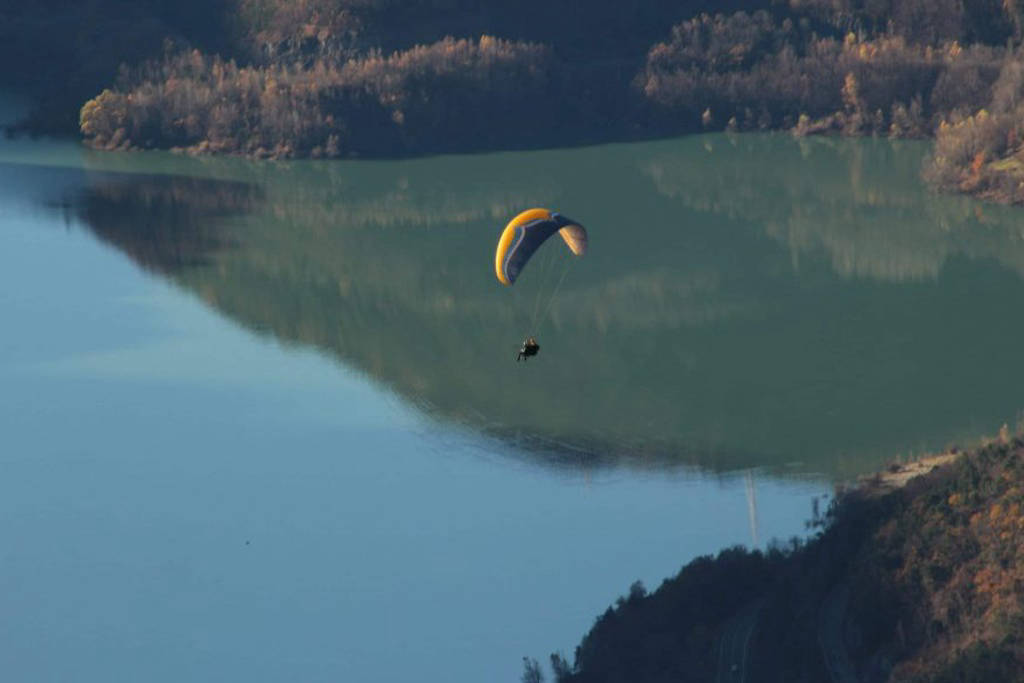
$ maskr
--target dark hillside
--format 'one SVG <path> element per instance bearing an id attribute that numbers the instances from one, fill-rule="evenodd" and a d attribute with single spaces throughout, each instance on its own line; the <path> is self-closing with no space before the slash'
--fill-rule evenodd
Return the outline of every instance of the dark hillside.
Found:
<path id="1" fill-rule="evenodd" d="M 86 0 L 71 3 L 60 0 L 36 0 L 26 1 L 3 0 L 0 6 L 0 87 L 22 91 L 32 96 L 38 103 L 31 126 L 37 130 L 70 132 L 77 129 L 78 111 L 84 101 L 112 82 L 121 64 L 134 64 L 160 55 L 165 40 L 185 41 L 209 51 L 218 52 L 227 49 L 227 7 L 230 0 Z"/>
<path id="2" fill-rule="evenodd" d="M 829 670 L 864 682 L 907 681 L 1015 682 L 1024 680 L 1024 441 L 1003 439 L 890 491 L 882 477 L 842 496 L 823 520 L 824 532 L 808 544 L 765 553 L 728 550 L 715 559 L 699 558 L 649 596 L 637 587 L 600 617 L 577 649 L 572 669 L 555 658 L 559 681 L 572 683 L 724 680 L 734 673 L 736 663 L 723 653 L 738 623 L 745 621 L 753 629 L 739 655 L 747 681 L 827 681 Z"/>
<path id="3" fill-rule="evenodd" d="M 1016 0 L 690 0 L 686 1 L 454 0 L 262 0 L 166 1 L 89 0 L 71 5 L 51 0 L 31 3 L 6 1 L 0 7 L 0 86 L 29 91 L 38 103 L 28 127 L 39 131 L 80 131 L 89 145 L 105 149 L 165 148 L 271 157 L 393 155 L 573 145 L 686 133 L 706 129 L 791 129 L 798 134 L 883 135 L 893 137 L 939 137 L 938 151 L 926 175 L 937 187 L 1012 203 L 1024 202 L 1024 140 L 1016 123 L 1024 13 Z"/>
<path id="4" fill-rule="evenodd" d="M 649 45 L 662 36 L 671 24 L 703 11 L 728 11 L 768 6 L 768 0 L 713 2 L 706 0 L 611 3 L 529 0 L 513 3 L 476 0 L 423 0 L 408 2 L 385 0 L 201 0 L 84 0 L 76 4 L 52 0 L 23 1 L 7 0 L 0 2 L 0 86 L 29 92 L 41 104 L 32 123 L 41 130 L 77 130 L 77 113 L 83 102 L 114 82 L 120 65 L 134 66 L 161 56 L 165 40 L 245 65 L 311 63 L 317 59 L 341 60 L 379 50 L 388 53 L 453 37 L 489 35 L 508 40 L 546 43 L 566 60 L 627 60 L 633 75 Z"/>

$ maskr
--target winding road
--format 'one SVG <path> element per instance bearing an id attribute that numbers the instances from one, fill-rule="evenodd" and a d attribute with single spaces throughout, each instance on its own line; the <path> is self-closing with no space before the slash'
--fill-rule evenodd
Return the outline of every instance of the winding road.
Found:
<path id="1" fill-rule="evenodd" d="M 742 609 L 726 623 L 720 636 L 717 673 L 715 679 L 716 683 L 747 683 L 749 644 L 756 625 L 758 616 L 766 601 L 763 597 L 749 604 Z"/>
<path id="2" fill-rule="evenodd" d="M 832 589 L 821 604 L 819 613 L 818 634 L 819 646 L 832 683 L 860 683 L 847 651 L 843 634 L 843 624 L 850 594 L 849 587 L 845 584 L 839 584 Z"/>
<path id="3" fill-rule="evenodd" d="M 831 590 L 820 605 L 818 616 L 818 641 L 821 653 L 832 683 L 859 683 L 859 679 L 848 653 L 843 635 L 843 625 L 850 596 L 849 587 L 845 584 L 839 584 Z M 724 624 L 719 640 L 716 683 L 748 683 L 749 646 L 760 612 L 767 602 L 767 598 L 760 598 L 744 607 Z"/>

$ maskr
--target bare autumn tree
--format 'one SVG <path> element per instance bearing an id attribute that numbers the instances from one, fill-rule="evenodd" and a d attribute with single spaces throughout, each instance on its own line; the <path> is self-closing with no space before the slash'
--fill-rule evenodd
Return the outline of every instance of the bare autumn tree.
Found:
<path id="1" fill-rule="evenodd" d="M 488 135 L 529 134 L 539 123 L 537 101 L 548 91 L 553 69 L 550 51 L 543 46 L 483 36 L 475 40 L 450 38 L 387 56 L 376 53 L 339 62 L 324 58 L 307 65 L 244 66 L 193 50 L 172 52 L 160 60 L 123 73 L 117 85 L 86 103 L 80 114 L 80 128 L 88 143 L 99 148 L 143 147 L 181 147 L 192 151 L 238 153 L 261 157 L 332 157 L 350 153 L 371 152 L 401 153 L 430 148 L 440 143 L 480 146 Z"/>
<path id="2" fill-rule="evenodd" d="M 522 683 L 544 683 L 545 678 L 544 673 L 537 660 L 523 656 L 523 672 L 521 678 Z"/>

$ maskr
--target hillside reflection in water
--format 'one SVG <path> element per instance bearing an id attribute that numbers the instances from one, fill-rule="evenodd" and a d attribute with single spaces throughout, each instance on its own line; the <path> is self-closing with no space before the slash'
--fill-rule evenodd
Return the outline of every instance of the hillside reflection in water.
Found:
<path id="1" fill-rule="evenodd" d="M 940 447 L 996 430 L 1022 407 L 1011 373 L 1024 324 L 1006 308 L 1024 295 L 1024 229 L 1015 211 L 927 193 L 917 177 L 925 146 L 874 141 L 795 140 L 785 136 L 708 136 L 637 145 L 390 162 L 248 164 L 232 160 L 175 160 L 159 171 L 98 154 L 88 190 L 69 198 L 71 212 L 145 267 L 167 275 L 231 319 L 284 342 L 315 346 L 382 383 L 430 413 L 514 442 L 541 461 L 552 464 L 617 463 L 640 467 L 694 465 L 715 470 L 789 466 L 836 475 L 867 471 L 899 452 Z M 532 205 L 552 206 L 587 224 L 592 252 L 574 267 L 539 330 L 529 329 L 541 271 L 528 269 L 514 289 L 503 289 L 493 277 L 492 254 L 496 236 L 510 215 Z M 543 353 L 525 368 L 512 361 L 517 342 L 531 330 L 539 335 Z"/>

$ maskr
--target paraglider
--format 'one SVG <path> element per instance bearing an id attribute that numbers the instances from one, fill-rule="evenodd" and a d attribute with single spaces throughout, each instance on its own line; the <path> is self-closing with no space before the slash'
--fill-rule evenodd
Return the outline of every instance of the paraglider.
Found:
<path id="1" fill-rule="evenodd" d="M 562 214 L 541 208 L 534 208 L 522 212 L 512 219 L 501 234 L 495 254 L 495 269 L 498 280 L 507 287 L 513 285 L 536 252 L 549 238 L 558 233 L 574 256 L 584 256 L 588 245 L 588 234 L 583 226 Z M 523 343 L 515 360 L 524 361 L 538 353 L 540 347 L 534 336 L 529 336 Z M 562 283 L 560 279 L 549 301 L 549 306 Z M 537 305 L 531 325 L 537 325 Z"/>
<path id="2" fill-rule="evenodd" d="M 531 336 L 526 339 L 517 355 L 517 362 L 522 361 L 526 361 L 529 357 L 537 355 L 540 348 L 534 337 Z"/>

